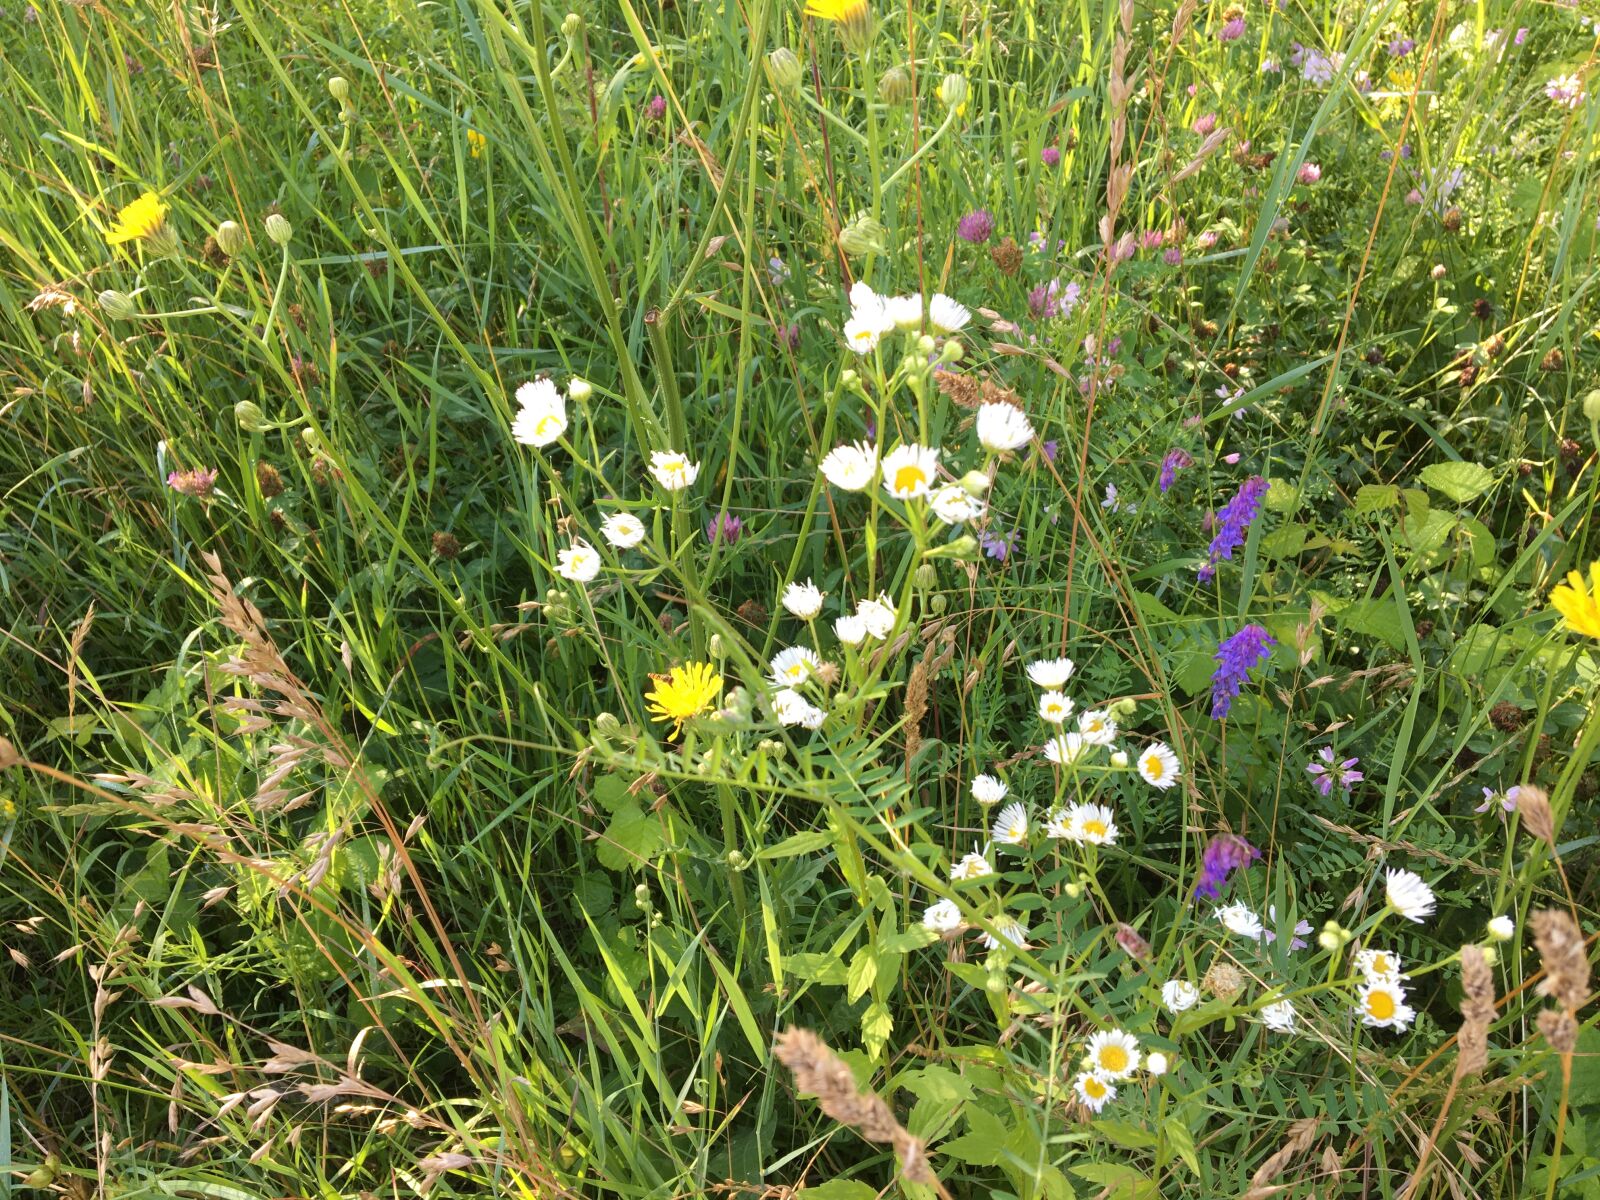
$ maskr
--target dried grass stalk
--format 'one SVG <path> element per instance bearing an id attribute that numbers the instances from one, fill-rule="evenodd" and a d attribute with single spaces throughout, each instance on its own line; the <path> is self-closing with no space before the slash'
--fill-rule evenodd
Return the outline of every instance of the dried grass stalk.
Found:
<path id="1" fill-rule="evenodd" d="M 1575 920 L 1566 910 L 1537 910 L 1529 918 L 1535 945 L 1541 957 L 1545 975 L 1536 988 L 1540 995 L 1556 999 L 1570 1012 L 1576 1011 L 1588 999 L 1590 970 L 1583 935 Z"/>
<path id="2" fill-rule="evenodd" d="M 1517 811 L 1524 827 L 1536 837 L 1546 842 L 1554 853 L 1555 843 L 1555 824 L 1547 793 L 1542 789 L 1527 784 L 1518 789 Z"/>
<path id="3" fill-rule="evenodd" d="M 1261 1200 L 1278 1192 L 1286 1185 L 1281 1181 L 1286 1172 L 1306 1151 L 1315 1139 L 1320 1121 L 1318 1117 L 1306 1117 L 1291 1126 L 1289 1136 L 1281 1147 L 1262 1164 L 1251 1177 L 1251 1187 L 1242 1195 L 1241 1200 Z"/>
<path id="4" fill-rule="evenodd" d="M 774 1054 L 793 1073 L 797 1089 L 815 1095 L 824 1113 L 839 1123 L 850 1126 L 868 1141 L 891 1144 L 901 1166 L 901 1173 L 907 1181 L 932 1185 L 944 1191 L 927 1162 L 924 1145 L 900 1124 L 887 1103 L 872 1092 L 859 1092 L 850 1069 L 813 1031 L 793 1027 L 778 1034 Z"/>
<path id="5" fill-rule="evenodd" d="M 1480 945 L 1463 946 L 1461 953 L 1461 976 L 1464 995 L 1460 1007 L 1463 1023 L 1458 1033 L 1458 1056 L 1455 1073 L 1456 1079 L 1481 1074 L 1487 1064 L 1487 1036 L 1489 1027 L 1496 1017 L 1494 975 Z"/>

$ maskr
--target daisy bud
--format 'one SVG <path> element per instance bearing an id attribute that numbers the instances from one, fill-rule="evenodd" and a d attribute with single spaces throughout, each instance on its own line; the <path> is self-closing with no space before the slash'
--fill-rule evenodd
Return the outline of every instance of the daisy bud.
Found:
<path id="1" fill-rule="evenodd" d="M 1584 415 L 1591 423 L 1600 422 L 1600 388 L 1588 392 L 1583 398 L 1582 405 Z"/>
<path id="2" fill-rule="evenodd" d="M 932 548 L 925 553 L 925 558 L 951 558 L 961 561 L 977 561 L 979 545 L 975 537 L 969 534 L 954 539 L 944 545 Z"/>
<path id="3" fill-rule="evenodd" d="M 925 356 L 930 355 L 937 349 L 935 341 L 931 336 L 924 334 L 919 337 L 916 348 L 919 353 Z"/>
<path id="4" fill-rule="evenodd" d="M 1074 899 L 1080 898 L 1084 891 L 1084 884 L 1075 881 L 1066 885 L 1064 889 L 1068 897 Z"/>
<path id="5" fill-rule="evenodd" d="M 801 62 L 792 50 L 786 47 L 778 47 L 767 54 L 766 63 L 768 78 L 775 90 L 783 92 L 793 92 L 798 88 L 802 80 L 803 70 Z"/>
<path id="6" fill-rule="evenodd" d="M 1118 769 L 1126 769 L 1129 762 L 1129 757 L 1126 751 L 1119 750 L 1112 753 L 1110 757 L 1110 761 L 1112 766 Z"/>
<path id="7" fill-rule="evenodd" d="M 1321 948 L 1330 952 L 1336 951 L 1348 943 L 1353 937 L 1350 931 L 1339 925 L 1337 921 L 1329 920 L 1318 935 L 1318 943 Z"/>
<path id="8" fill-rule="evenodd" d="M 343 105 L 348 101 L 350 94 L 350 84 L 345 78 L 336 75 L 330 77 L 327 82 L 327 88 L 331 97 Z"/>
<path id="9" fill-rule="evenodd" d="M 847 368 L 841 373 L 840 380 L 841 387 L 846 389 L 853 390 L 859 385 L 859 374 L 852 368 Z"/>
<path id="10" fill-rule="evenodd" d="M 1490 937 L 1497 942 L 1509 941 L 1515 934 L 1515 924 L 1511 917 L 1506 915 L 1501 915 L 1490 920 L 1486 926 Z"/>
<path id="11" fill-rule="evenodd" d="M 115 289 L 108 289 L 100 292 L 97 298 L 99 306 L 107 316 L 117 320 L 126 320 L 134 318 L 138 311 L 136 303 L 132 297 L 126 293 Z"/>
<path id="12" fill-rule="evenodd" d="M 930 611 L 933 615 L 938 616 L 943 615 L 947 607 L 947 597 L 942 593 L 935 593 L 928 601 Z"/>
<path id="13" fill-rule="evenodd" d="M 590 399 L 593 393 L 593 385 L 581 377 L 575 376 L 569 381 L 567 392 L 569 399 L 579 403 L 585 403 Z"/>
<path id="14" fill-rule="evenodd" d="M 271 428 L 261 408 L 254 401 L 244 400 L 234 405 L 234 415 L 240 428 L 250 433 L 264 432 Z"/>
<path id="15" fill-rule="evenodd" d="M 929 590 L 938 586 L 938 577 L 937 568 L 931 563 L 924 563 L 918 566 L 915 573 L 915 583 L 918 588 L 924 590 Z"/>
<path id="16" fill-rule="evenodd" d="M 749 861 L 743 853 L 736 849 L 728 851 L 725 860 L 729 868 L 736 872 L 741 872 L 749 865 Z"/>
<path id="17" fill-rule="evenodd" d="M 1483 945 L 1478 948 L 1483 956 L 1487 965 L 1492 967 L 1497 964 L 1499 955 L 1498 948 L 1494 945 Z"/>
<path id="18" fill-rule="evenodd" d="M 582 32 L 584 25 L 584 20 L 578 13 L 570 12 L 564 18 L 560 26 L 563 36 L 570 40 L 574 39 Z"/>
<path id="19" fill-rule="evenodd" d="M 1159 1051 L 1152 1051 L 1145 1057 L 1145 1067 L 1149 1074 L 1156 1076 L 1164 1075 L 1169 1069 L 1170 1065 L 1168 1055 Z"/>
<path id="20" fill-rule="evenodd" d="M 952 73 L 946 75 L 941 83 L 939 90 L 939 95 L 942 102 L 947 108 L 954 109 L 960 107 L 967 99 L 969 92 L 969 86 L 967 80 L 959 74 Z"/>
<path id="21" fill-rule="evenodd" d="M 1136 710 L 1137 702 L 1131 698 L 1124 697 L 1114 701 L 1108 706 L 1112 714 L 1120 720 L 1125 722 Z"/>
<path id="22" fill-rule="evenodd" d="M 987 493 L 992 483 L 986 472 L 975 469 L 966 473 L 960 481 L 960 485 L 966 493 L 974 498 L 980 498 Z"/>
<path id="23" fill-rule="evenodd" d="M 244 228 L 233 220 L 225 220 L 217 226 L 213 236 L 217 247 L 230 258 L 236 257 L 244 248 L 246 241 Z"/>
<path id="24" fill-rule="evenodd" d="M 265 231 L 272 242 L 281 248 L 287 246 L 293 235 L 292 227 L 288 220 L 279 213 L 270 213 L 264 223 Z"/>
<path id="25" fill-rule="evenodd" d="M 837 238 L 840 248 L 849 256 L 858 258 L 885 253 L 887 246 L 887 231 L 881 223 L 867 215 L 863 214 L 858 216 L 841 230 Z"/>
<path id="26" fill-rule="evenodd" d="M 912 96 L 912 83 L 910 77 L 903 67 L 895 66 L 886 71 L 881 78 L 878 90 L 880 99 L 885 103 L 894 106 L 905 104 Z"/>
<path id="27" fill-rule="evenodd" d="M 643 912 L 649 913 L 653 906 L 651 901 L 650 890 L 647 884 L 641 883 L 635 888 L 634 901 L 635 907 Z"/>
<path id="28" fill-rule="evenodd" d="M 955 364 L 963 357 L 964 348 L 960 341 L 952 338 L 945 342 L 940 355 L 940 360 L 945 363 Z"/>
<path id="29" fill-rule="evenodd" d="M 316 453 L 319 449 L 319 440 L 316 430 L 310 426 L 306 426 L 301 430 L 300 437 L 303 444 L 307 450 Z"/>

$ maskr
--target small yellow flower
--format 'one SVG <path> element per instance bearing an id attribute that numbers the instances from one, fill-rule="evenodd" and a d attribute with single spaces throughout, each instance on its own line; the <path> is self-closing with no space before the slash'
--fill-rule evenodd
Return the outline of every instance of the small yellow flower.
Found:
<path id="1" fill-rule="evenodd" d="M 673 722 L 671 736 L 677 737 L 684 722 L 708 711 L 717 699 L 723 680 L 709 663 L 690 662 L 672 668 L 668 675 L 651 675 L 654 685 L 646 695 L 652 721 Z"/>
<path id="2" fill-rule="evenodd" d="M 1591 564 L 1590 573 L 1594 590 L 1592 594 L 1586 586 L 1582 575 L 1577 571 L 1569 572 L 1566 584 L 1557 585 L 1551 592 L 1550 601 L 1565 619 L 1569 628 L 1584 636 L 1600 638 L 1600 560 Z"/>
<path id="3" fill-rule="evenodd" d="M 868 0 L 807 0 L 804 12 L 807 16 L 836 24 L 847 48 L 857 53 L 862 52 L 871 40 L 874 24 Z"/>
<path id="4" fill-rule="evenodd" d="M 480 157 L 487 144 L 486 136 L 476 130 L 468 129 L 466 135 L 471 157 L 476 158 Z"/>
<path id="5" fill-rule="evenodd" d="M 155 192 L 147 191 L 118 211 L 115 223 L 105 236 L 109 245 L 117 245 L 132 241 L 149 240 L 161 230 L 168 209 Z"/>

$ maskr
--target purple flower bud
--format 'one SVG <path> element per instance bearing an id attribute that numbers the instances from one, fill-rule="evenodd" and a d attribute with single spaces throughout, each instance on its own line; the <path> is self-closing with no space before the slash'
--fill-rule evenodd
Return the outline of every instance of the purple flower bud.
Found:
<path id="1" fill-rule="evenodd" d="M 1052 168 L 1058 166 L 1061 160 L 1061 152 L 1056 146 L 1045 146 L 1041 152 L 1041 162 L 1045 167 Z"/>
<path id="2" fill-rule="evenodd" d="M 708 542 L 715 545 L 719 540 L 729 545 L 735 544 L 742 535 L 743 524 L 741 519 L 726 513 L 722 513 L 707 524 L 705 532 Z"/>
<path id="3" fill-rule="evenodd" d="M 993 234 L 994 226 L 994 217 L 986 210 L 980 209 L 968 213 L 959 220 L 957 227 L 957 236 L 963 240 L 973 244 L 981 244 L 987 242 Z"/>

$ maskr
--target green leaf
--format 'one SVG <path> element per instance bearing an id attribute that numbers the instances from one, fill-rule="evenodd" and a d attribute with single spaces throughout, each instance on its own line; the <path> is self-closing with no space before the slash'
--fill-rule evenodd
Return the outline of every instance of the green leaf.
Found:
<path id="1" fill-rule="evenodd" d="M 1068 1169 L 1071 1173 L 1104 1187 L 1115 1200 L 1154 1200 L 1158 1193 L 1155 1183 L 1141 1172 L 1129 1165 L 1107 1162 L 1089 1162 L 1072 1165 Z"/>
<path id="2" fill-rule="evenodd" d="M 1351 632 L 1378 638 L 1397 650 L 1405 646 L 1404 623 L 1393 598 L 1386 596 L 1381 598 L 1355 601 L 1338 613 L 1335 619 L 1341 627 Z"/>
<path id="3" fill-rule="evenodd" d="M 1465 462 L 1434 463 L 1420 471 L 1420 478 L 1428 486 L 1440 492 L 1457 503 L 1464 503 L 1486 492 L 1494 483 L 1494 474 L 1478 464 Z"/>
<path id="4" fill-rule="evenodd" d="M 939 935 L 918 922 L 903 931 L 887 934 L 880 934 L 878 940 L 879 950 L 897 954 L 902 954 L 929 945 L 938 940 Z"/>
<path id="5" fill-rule="evenodd" d="M 831 986 L 843 985 L 848 977 L 845 963 L 835 955 L 816 953 L 798 953 L 783 956 L 782 964 L 785 971 L 801 979 Z"/>
<path id="6" fill-rule="evenodd" d="M 758 857 L 762 859 L 775 859 L 805 855 L 829 847 L 832 841 L 831 835 L 825 831 L 807 831 L 795 834 L 774 845 L 761 850 Z"/>
<path id="7" fill-rule="evenodd" d="M 1287 558 L 1300 554 L 1305 547 L 1310 532 L 1304 525 L 1291 524 L 1273 531 L 1262 538 L 1260 545 L 1262 553 L 1272 558 Z"/>
<path id="8" fill-rule="evenodd" d="M 1115 1144 L 1128 1149 L 1137 1150 L 1155 1146 L 1158 1141 L 1156 1135 L 1130 1122 L 1118 1119 L 1095 1120 L 1092 1125 L 1100 1134 Z"/>
<path id="9" fill-rule="evenodd" d="M 590 791 L 590 796 L 597 804 L 608 812 L 616 812 L 620 807 L 633 801 L 627 780 L 618 774 L 600 776 L 594 783 Z"/>
<path id="10" fill-rule="evenodd" d="M 854 1180 L 832 1179 L 814 1186 L 807 1187 L 794 1193 L 795 1200 L 875 1200 L 879 1191 L 866 1183 Z"/>
<path id="11" fill-rule="evenodd" d="M 596 856 L 606 868 L 617 871 L 642 866 L 660 852 L 665 843 L 665 838 L 658 818 L 643 811 L 637 804 L 630 801 L 619 808 L 596 846 Z"/>
<path id="12" fill-rule="evenodd" d="M 1366 484 L 1359 488 L 1354 501 L 1354 511 L 1358 514 L 1362 514 L 1390 509 L 1398 506 L 1400 493 L 1397 485 L 1388 484 L 1384 485 Z"/>
<path id="13" fill-rule="evenodd" d="M 1175 1116 L 1170 1116 L 1164 1123 L 1163 1130 L 1169 1146 L 1182 1160 L 1197 1177 L 1202 1174 L 1193 1138 L 1193 1134 L 1186 1122 Z"/>
<path id="14" fill-rule="evenodd" d="M 855 952 L 849 965 L 847 976 L 847 1001 L 854 1004 L 871 986 L 877 976 L 877 958 L 875 952 L 867 946 L 861 946 Z"/>
<path id="15" fill-rule="evenodd" d="M 862 1035 L 870 1053 L 875 1057 L 879 1054 L 893 1031 L 894 1024 L 893 1017 L 886 1005 L 874 1001 L 864 1012 L 862 1018 Z"/>

